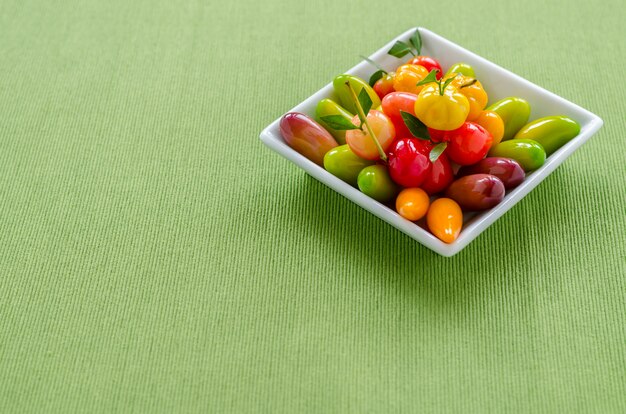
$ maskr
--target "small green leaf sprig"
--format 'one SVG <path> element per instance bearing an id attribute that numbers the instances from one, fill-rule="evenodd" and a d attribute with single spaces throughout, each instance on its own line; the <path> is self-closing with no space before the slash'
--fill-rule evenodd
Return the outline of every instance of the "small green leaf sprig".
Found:
<path id="1" fill-rule="evenodd" d="M 430 83 L 436 83 L 438 86 L 439 94 L 443 96 L 445 90 L 450 83 L 455 79 L 458 73 L 444 81 L 438 80 L 436 76 L 439 71 L 435 69 L 430 71 L 428 75 L 422 80 L 415 85 L 420 86 Z"/>
<path id="2" fill-rule="evenodd" d="M 377 71 L 373 73 L 369 79 L 369 85 L 373 87 L 377 81 L 383 77 L 384 76 L 388 74 L 388 72 L 383 69 L 379 64 L 369 58 L 362 55 L 360 55 L 360 57 L 378 69 Z"/>
<path id="3" fill-rule="evenodd" d="M 440 80 L 437 80 L 436 76 L 439 71 L 435 69 L 430 71 L 428 75 L 422 80 L 415 85 L 420 86 L 430 83 L 436 83 L 439 88 L 439 94 L 443 95 L 446 88 L 459 74 L 455 72 L 454 76 L 449 78 L 444 81 Z M 474 85 L 478 80 L 474 78 L 470 78 L 466 83 L 462 84 L 459 88 L 460 89 Z"/>
<path id="4" fill-rule="evenodd" d="M 401 58 L 410 53 L 414 56 L 421 54 L 422 43 L 421 36 L 417 28 L 410 39 L 409 44 L 402 41 L 396 41 L 392 47 L 387 53 L 398 58 Z M 367 61 L 378 69 L 377 71 L 373 73 L 369 80 L 370 86 L 374 86 L 375 83 L 384 76 L 389 73 L 372 60 L 362 55 L 360 57 Z"/>
<path id="5" fill-rule="evenodd" d="M 421 53 L 422 43 L 421 37 L 418 29 L 416 29 L 410 39 L 410 44 L 402 41 L 396 41 L 387 53 L 395 57 L 400 58 L 405 56 L 410 53 L 411 55 L 416 56 Z"/>
<path id="6" fill-rule="evenodd" d="M 448 143 L 446 142 L 441 142 L 434 146 L 431 150 L 429 154 L 429 160 L 433 163 L 437 160 L 447 147 Z"/>

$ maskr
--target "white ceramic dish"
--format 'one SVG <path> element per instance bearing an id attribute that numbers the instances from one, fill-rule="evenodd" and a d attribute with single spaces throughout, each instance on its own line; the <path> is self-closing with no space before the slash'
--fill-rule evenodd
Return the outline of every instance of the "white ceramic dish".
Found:
<path id="1" fill-rule="evenodd" d="M 424 28 L 419 28 L 423 45 L 421 54 L 435 57 L 445 69 L 458 62 L 466 62 L 473 66 L 478 77 L 488 93 L 490 103 L 509 96 L 519 96 L 529 101 L 532 109 L 530 120 L 549 115 L 566 115 L 576 120 L 581 126 L 580 134 L 550 156 L 542 167 L 527 175 L 525 181 L 512 191 L 508 192 L 503 201 L 492 209 L 473 215 L 466 215 L 463 229 L 457 240 L 450 244 L 444 243 L 424 229 L 398 215 L 395 211 L 365 195 L 357 189 L 339 179 L 303 156 L 288 146 L 281 137 L 279 126 L 280 117 L 261 132 L 260 137 L 263 143 L 289 160 L 326 185 L 434 251 L 444 256 L 451 256 L 459 252 L 535 187 L 596 132 L 604 123 L 598 116 L 544 89 Z M 394 39 L 369 57 L 387 70 L 392 71 L 409 57 L 398 59 L 386 53 L 397 40 L 408 41 L 415 29 L 410 29 Z M 333 87 L 330 83 L 291 110 L 314 116 L 315 108 L 319 100 L 333 96 Z M 364 61 L 344 73 L 355 75 L 367 79 L 377 69 Z"/>

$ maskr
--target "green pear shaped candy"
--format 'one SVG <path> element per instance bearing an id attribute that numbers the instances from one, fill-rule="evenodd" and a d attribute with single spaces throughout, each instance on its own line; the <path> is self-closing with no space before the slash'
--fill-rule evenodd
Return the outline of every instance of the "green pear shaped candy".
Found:
<path id="1" fill-rule="evenodd" d="M 332 149 L 325 154 L 324 159 L 324 168 L 332 174 L 344 181 L 356 187 L 359 174 L 364 168 L 374 164 L 376 162 L 361 158 L 352 152 L 348 145 L 342 145 Z"/>
<path id="2" fill-rule="evenodd" d="M 387 202 L 394 198 L 398 194 L 399 190 L 398 186 L 392 181 L 387 168 L 383 165 L 373 165 L 363 168 L 358 176 L 358 188 L 365 194 L 380 202 Z"/>
<path id="3" fill-rule="evenodd" d="M 357 97 L 364 88 L 372 101 L 372 108 L 376 108 L 381 105 L 381 101 L 379 97 L 366 81 L 362 79 L 351 75 L 343 74 L 336 77 L 333 81 L 333 85 L 335 92 L 339 99 L 341 106 L 351 113 L 356 114 L 357 110 L 351 93 L 345 82 L 349 82 Z"/>
<path id="4" fill-rule="evenodd" d="M 451 66 L 446 73 L 445 76 L 447 76 L 451 75 L 455 73 L 459 73 L 463 75 L 471 78 L 475 78 L 476 76 L 474 70 L 471 65 L 470 65 L 466 63 L 460 62 Z"/>
<path id="5" fill-rule="evenodd" d="M 565 116 L 550 116 L 538 119 L 522 127 L 515 135 L 514 139 L 531 139 L 541 144 L 548 156 L 550 155 L 580 133 L 580 126 L 577 122 L 570 118 Z"/>

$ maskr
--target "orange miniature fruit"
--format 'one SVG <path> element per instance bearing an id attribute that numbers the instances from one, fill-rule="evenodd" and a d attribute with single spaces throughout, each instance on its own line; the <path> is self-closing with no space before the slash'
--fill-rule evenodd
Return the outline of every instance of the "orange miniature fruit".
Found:
<path id="1" fill-rule="evenodd" d="M 461 231 L 463 220 L 462 212 L 460 207 L 454 200 L 447 198 L 439 198 L 432 203 L 427 214 L 427 225 L 431 232 L 438 238 L 446 243 L 452 243 L 457 239 Z"/>
<path id="2" fill-rule="evenodd" d="M 414 94 L 418 94 L 424 86 L 417 86 L 417 84 L 425 78 L 429 73 L 427 69 L 419 65 L 406 64 L 399 67 L 397 70 L 393 80 L 393 87 L 395 91 L 402 92 L 409 92 Z"/>
<path id="3" fill-rule="evenodd" d="M 430 200 L 428 194 L 420 188 L 406 188 L 400 192 L 396 200 L 396 210 L 401 216 L 411 221 L 417 221 L 426 215 L 430 204 Z"/>
<path id="4" fill-rule="evenodd" d="M 493 139 L 492 142 L 491 147 L 498 145 L 501 141 L 503 137 L 504 133 L 504 123 L 502 119 L 496 112 L 487 110 L 482 110 L 478 117 L 474 122 L 480 125 L 484 128 L 491 133 Z"/>

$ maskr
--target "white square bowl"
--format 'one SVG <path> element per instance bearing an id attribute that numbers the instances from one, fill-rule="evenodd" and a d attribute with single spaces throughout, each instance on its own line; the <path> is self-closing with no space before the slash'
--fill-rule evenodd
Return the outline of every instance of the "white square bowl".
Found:
<path id="1" fill-rule="evenodd" d="M 443 256 L 453 256 L 466 246 L 534 188 L 595 133 L 599 130 L 603 122 L 598 116 L 544 89 L 497 65 L 424 28 L 419 28 L 423 45 L 421 54 L 432 56 L 438 60 L 444 69 L 458 62 L 466 62 L 472 66 L 488 94 L 490 103 L 509 96 L 518 96 L 527 100 L 531 106 L 531 120 L 550 115 L 565 115 L 577 121 L 581 127 L 580 134 L 547 158 L 543 166 L 527 175 L 525 181 L 515 189 L 508 192 L 502 202 L 487 211 L 464 215 L 464 225 L 460 235 L 452 244 L 446 244 L 421 227 L 403 218 L 392 209 L 374 200 L 330 173 L 294 150 L 285 143 L 281 135 L 279 126 L 280 118 L 273 122 L 261 132 L 260 139 L 269 147 L 297 165 L 318 180 L 429 248 Z M 408 42 L 415 29 L 410 29 L 394 39 L 369 57 L 388 71 L 393 71 L 408 58 L 398 59 L 386 53 L 397 40 Z M 313 117 L 317 103 L 324 98 L 333 98 L 333 87 L 330 83 L 289 111 L 301 112 Z M 353 74 L 366 80 L 377 69 L 365 61 L 342 73 Z"/>

